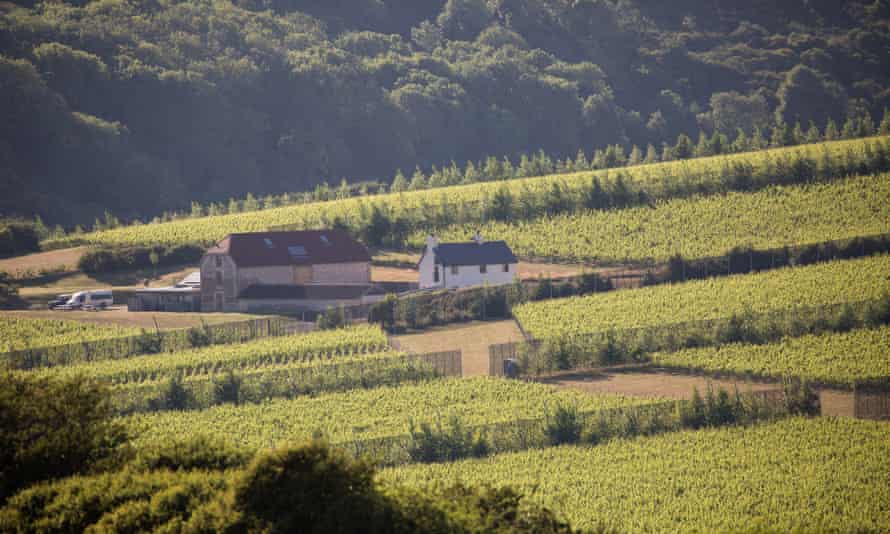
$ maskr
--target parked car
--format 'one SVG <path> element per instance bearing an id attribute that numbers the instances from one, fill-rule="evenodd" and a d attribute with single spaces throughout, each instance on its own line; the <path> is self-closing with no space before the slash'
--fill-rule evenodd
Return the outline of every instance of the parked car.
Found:
<path id="1" fill-rule="evenodd" d="M 69 301 L 72 296 L 71 294 L 61 294 L 56 297 L 48 302 L 48 308 L 52 310 L 57 308 L 65 304 Z"/>
<path id="2" fill-rule="evenodd" d="M 92 291 L 82 291 L 73 294 L 65 304 L 56 307 L 56 309 L 68 310 L 85 309 L 104 309 L 113 304 L 113 296 L 111 290 L 96 290 Z"/>

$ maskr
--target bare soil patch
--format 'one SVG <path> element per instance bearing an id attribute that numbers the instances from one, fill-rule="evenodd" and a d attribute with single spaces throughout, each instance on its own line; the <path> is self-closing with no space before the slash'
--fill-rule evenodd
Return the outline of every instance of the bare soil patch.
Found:
<path id="1" fill-rule="evenodd" d="M 191 313 L 157 312 L 129 312 L 125 306 L 113 306 L 105 310 L 99 311 L 63 311 L 41 310 L 17 310 L 0 312 L 0 315 L 33 319 L 45 319 L 70 320 L 101 324 L 111 324 L 128 327 L 155 329 L 155 319 L 162 330 L 169 330 L 199 326 L 202 320 L 209 324 L 216 324 L 261 318 L 263 316 L 231 313 Z"/>
<path id="2" fill-rule="evenodd" d="M 417 353 L 423 353 L 456 350 L 462 350 L 462 366 L 463 376 L 484 376 L 488 374 L 489 362 L 488 345 L 519 341 L 523 338 L 514 320 L 486 322 L 473 322 L 436 328 L 420 333 L 395 336 L 394 339 L 401 349 Z"/>

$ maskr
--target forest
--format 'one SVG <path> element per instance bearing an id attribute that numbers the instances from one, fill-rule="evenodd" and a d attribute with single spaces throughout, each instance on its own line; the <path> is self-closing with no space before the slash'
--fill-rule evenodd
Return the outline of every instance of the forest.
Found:
<path id="1" fill-rule="evenodd" d="M 34 3 L 27 0 L 0 4 L 0 114 L 0 216 L 34 217 L 69 228 L 88 224 L 111 209 L 115 218 L 147 221 L 165 211 L 241 198 L 312 190 L 321 184 L 392 182 L 394 176 L 482 162 L 489 157 L 514 159 L 542 151 L 558 160 L 610 146 L 662 149 L 684 135 L 694 139 L 722 134 L 730 140 L 781 125 L 823 130 L 852 118 L 860 124 L 879 122 L 890 102 L 890 8 L 885 1 L 786 0 L 779 2 L 599 0 L 361 0 L 349 2 L 314 0 L 85 0 Z"/>

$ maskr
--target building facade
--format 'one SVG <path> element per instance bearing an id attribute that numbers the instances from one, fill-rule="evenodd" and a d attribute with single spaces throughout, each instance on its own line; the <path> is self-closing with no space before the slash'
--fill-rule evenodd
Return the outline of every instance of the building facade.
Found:
<path id="1" fill-rule="evenodd" d="M 427 242 L 418 265 L 420 289 L 447 289 L 486 285 L 495 286 L 511 284 L 517 276 L 518 260 L 504 241 L 483 241 L 478 232 L 472 241 L 463 243 L 440 243 L 436 237 L 431 236 L 427 238 Z"/>
<path id="2" fill-rule="evenodd" d="M 267 232 L 231 234 L 209 249 L 201 260 L 201 307 L 203 311 L 264 312 L 274 310 L 280 311 L 323 310 L 332 305 L 347 305 L 362 304 L 374 289 L 371 284 L 371 258 L 366 248 L 344 232 L 335 230 L 314 230 L 290 232 Z"/>

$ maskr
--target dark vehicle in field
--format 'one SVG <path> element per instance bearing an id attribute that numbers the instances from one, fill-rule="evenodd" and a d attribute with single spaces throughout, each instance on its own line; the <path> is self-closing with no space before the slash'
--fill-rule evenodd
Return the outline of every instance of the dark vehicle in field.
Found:
<path id="1" fill-rule="evenodd" d="M 70 298 L 71 298 L 72 294 L 60 294 L 55 298 L 51 300 L 47 303 L 49 309 L 54 309 L 67 303 Z"/>

